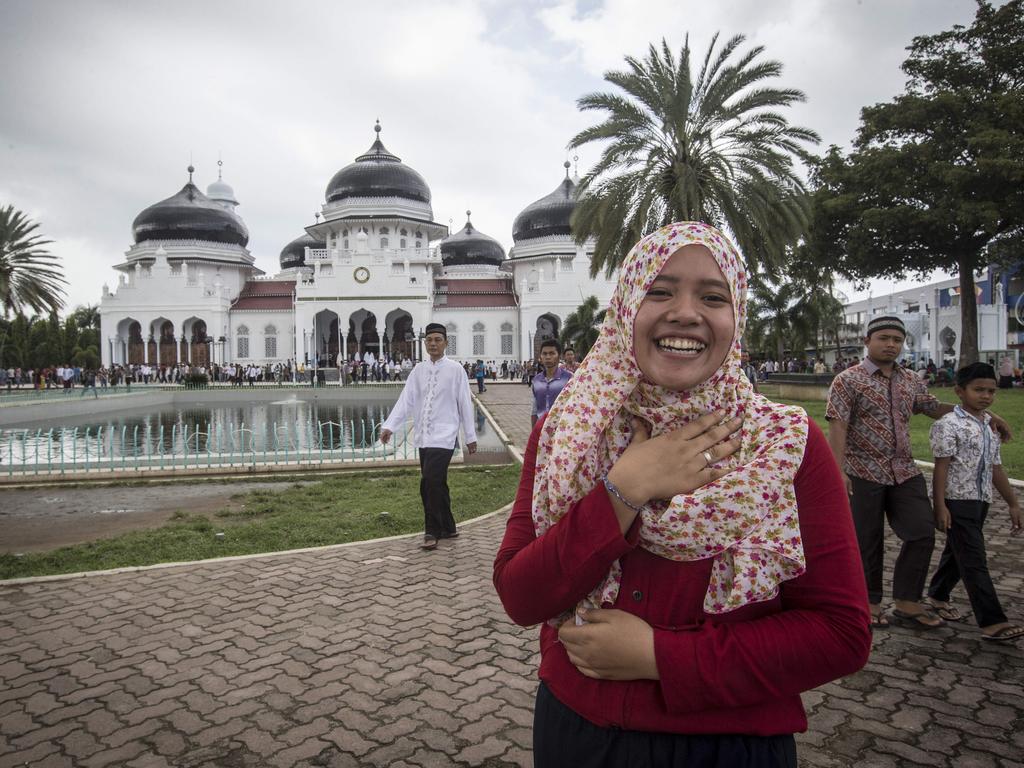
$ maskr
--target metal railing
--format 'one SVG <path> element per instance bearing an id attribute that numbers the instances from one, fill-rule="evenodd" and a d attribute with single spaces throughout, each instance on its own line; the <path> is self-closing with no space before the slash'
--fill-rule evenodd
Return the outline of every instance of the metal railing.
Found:
<path id="1" fill-rule="evenodd" d="M 379 442 L 380 423 L 362 419 L 343 422 L 272 423 L 255 427 L 244 424 L 209 425 L 205 428 L 173 425 L 168 433 L 165 427 L 113 426 L 93 428 L 64 427 L 46 430 L 13 429 L 0 431 L 0 475 L 8 478 L 96 473 L 208 469 L 227 470 L 251 467 L 288 467 L 410 459 L 418 457 L 407 423 L 385 446 Z"/>

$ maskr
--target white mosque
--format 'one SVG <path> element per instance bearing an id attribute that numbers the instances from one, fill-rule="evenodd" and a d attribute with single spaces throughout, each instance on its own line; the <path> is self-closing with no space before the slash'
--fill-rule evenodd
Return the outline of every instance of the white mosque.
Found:
<path id="1" fill-rule="evenodd" d="M 527 206 L 513 221 L 513 248 L 507 256 L 499 242 L 475 229 L 470 218 L 454 235 L 433 217 L 430 189 L 423 177 L 382 145 L 379 121 L 373 146 L 331 177 L 317 221 L 280 251 L 280 273 L 271 277 L 256 267 L 233 189 L 219 177 L 203 194 L 191 180 L 174 195 L 143 210 L 133 222 L 134 243 L 115 267 L 119 274 L 115 290 L 105 285 L 100 306 L 103 363 L 148 365 L 305 362 L 334 367 L 340 359 L 366 356 L 422 359 L 422 329 L 432 321 L 448 327 L 448 355 L 457 360 L 520 360 L 534 357 L 542 339 L 557 335 L 566 317 L 587 297 L 595 294 L 603 307 L 609 302 L 615 281 L 588 276 L 592 245 L 578 246 L 571 237 L 569 222 L 575 203 L 576 185 L 565 162 L 565 177 L 552 192 Z"/>

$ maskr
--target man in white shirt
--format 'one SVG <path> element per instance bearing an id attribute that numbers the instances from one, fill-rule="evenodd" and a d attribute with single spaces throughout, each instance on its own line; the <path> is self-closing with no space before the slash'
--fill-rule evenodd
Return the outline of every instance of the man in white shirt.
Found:
<path id="1" fill-rule="evenodd" d="M 477 445 L 473 410 L 467 378 L 463 367 L 445 356 L 447 342 L 445 325 L 433 323 L 427 325 L 424 342 L 429 358 L 413 368 L 399 398 L 382 428 L 380 439 L 386 445 L 394 432 L 411 416 L 414 421 L 414 444 L 419 449 L 421 472 L 420 490 L 425 512 L 425 534 L 421 548 L 429 550 L 436 549 L 440 538 L 455 538 L 458 534 L 452 513 L 447 478 L 448 468 L 457 442 L 460 425 L 463 431 L 468 453 L 475 453 Z"/>

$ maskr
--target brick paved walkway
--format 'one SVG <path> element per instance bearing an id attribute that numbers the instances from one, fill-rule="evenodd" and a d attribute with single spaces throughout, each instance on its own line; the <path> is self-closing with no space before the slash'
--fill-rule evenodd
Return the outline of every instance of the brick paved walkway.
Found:
<path id="1" fill-rule="evenodd" d="M 421 553 L 410 538 L 303 553 L 23 585 L 0 585 L 0 766 L 431 766 L 528 766 L 537 631 L 518 629 L 506 620 L 490 584 L 491 561 L 503 530 L 504 514 L 466 525 L 462 536 L 432 553 Z M 979 641 L 976 628 L 965 623 L 928 634 L 897 628 L 878 634 L 871 662 L 863 672 L 804 695 L 811 714 L 810 732 L 799 736 L 801 763 L 810 766 L 1024 766 L 1024 651 L 1019 647 L 992 647 Z M 1006 537 L 1001 504 L 994 511 L 990 565 L 1012 620 L 1024 620 L 1017 603 L 1024 585 L 1022 542 Z M 496 385 L 481 397 L 517 444 L 530 426 L 526 386 Z"/>

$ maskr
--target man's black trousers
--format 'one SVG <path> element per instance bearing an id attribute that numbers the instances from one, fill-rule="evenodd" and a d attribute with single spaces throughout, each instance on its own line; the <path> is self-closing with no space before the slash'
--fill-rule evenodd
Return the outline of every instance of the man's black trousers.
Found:
<path id="1" fill-rule="evenodd" d="M 922 599 L 935 537 L 934 519 L 924 479 L 920 474 L 896 485 L 883 485 L 853 476 L 850 477 L 852 485 L 851 509 L 865 573 L 869 603 L 876 605 L 882 602 L 883 578 L 884 525 L 887 518 L 894 532 L 903 542 L 894 566 L 892 595 L 895 600 L 918 602 Z"/>
<path id="2" fill-rule="evenodd" d="M 456 531 L 455 523 L 451 510 L 450 494 L 447 483 L 448 469 L 454 449 L 432 448 L 419 448 L 421 475 L 420 491 L 425 513 L 425 533 L 442 539 Z"/>

